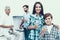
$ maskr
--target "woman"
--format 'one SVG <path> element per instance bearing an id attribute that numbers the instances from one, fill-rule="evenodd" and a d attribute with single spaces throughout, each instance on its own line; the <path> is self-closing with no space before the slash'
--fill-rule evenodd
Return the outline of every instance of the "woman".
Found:
<path id="1" fill-rule="evenodd" d="M 40 2 L 36 2 L 34 5 L 33 10 L 32 16 L 31 14 L 30 17 L 29 26 L 27 27 L 28 31 L 27 34 L 28 32 L 28 36 L 27 40 L 39 40 L 39 35 L 41 34 L 39 34 L 42 28 L 44 21 L 43 17 L 44 15 L 43 11 L 43 7 L 41 3 Z"/>

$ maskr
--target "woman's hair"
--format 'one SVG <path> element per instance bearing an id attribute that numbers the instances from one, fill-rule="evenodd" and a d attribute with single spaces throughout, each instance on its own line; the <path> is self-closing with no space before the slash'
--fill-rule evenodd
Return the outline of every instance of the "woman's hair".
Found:
<path id="1" fill-rule="evenodd" d="M 34 5 L 33 9 L 33 13 L 31 14 L 35 14 L 36 13 L 35 8 L 36 8 L 36 4 L 40 4 L 41 5 L 41 9 L 40 14 L 43 15 L 44 15 L 43 11 L 43 7 L 41 3 L 40 2 L 36 2 Z"/>
<path id="2" fill-rule="evenodd" d="M 44 15 L 44 19 L 45 19 L 49 16 L 50 16 L 52 20 L 53 18 L 53 17 L 51 13 L 45 13 Z"/>

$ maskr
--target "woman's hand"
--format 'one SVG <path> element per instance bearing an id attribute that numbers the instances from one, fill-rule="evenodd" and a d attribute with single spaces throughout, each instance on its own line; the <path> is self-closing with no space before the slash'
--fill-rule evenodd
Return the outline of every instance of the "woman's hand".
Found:
<path id="1" fill-rule="evenodd" d="M 36 26 L 28 26 L 28 29 L 35 29 L 39 27 L 35 25 Z"/>

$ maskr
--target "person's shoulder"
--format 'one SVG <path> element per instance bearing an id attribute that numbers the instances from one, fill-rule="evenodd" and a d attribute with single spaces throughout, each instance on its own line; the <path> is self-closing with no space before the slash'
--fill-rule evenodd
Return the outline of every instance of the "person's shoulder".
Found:
<path id="1" fill-rule="evenodd" d="M 36 19 L 36 15 L 34 14 L 33 14 L 29 17 L 35 20 Z"/>
<path id="2" fill-rule="evenodd" d="M 25 14 L 23 14 L 22 17 L 23 18 L 27 15 Z"/>
<path id="3" fill-rule="evenodd" d="M 45 25 L 43 25 L 42 30 L 47 29 L 47 26 Z"/>
<path id="4" fill-rule="evenodd" d="M 52 24 L 54 25 L 52 26 L 59 30 L 59 25 Z"/>
<path id="5" fill-rule="evenodd" d="M 28 13 L 28 16 L 33 15 L 30 13 Z"/>
<path id="6" fill-rule="evenodd" d="M 47 28 L 46 25 L 43 25 L 43 28 Z"/>
<path id="7" fill-rule="evenodd" d="M 33 16 L 33 14 L 30 14 L 30 16 Z"/>
<path id="8" fill-rule="evenodd" d="M 40 15 L 41 18 L 44 18 L 44 15 Z"/>
<path id="9" fill-rule="evenodd" d="M 36 17 L 36 14 L 29 14 L 31 15 L 29 16 Z"/>

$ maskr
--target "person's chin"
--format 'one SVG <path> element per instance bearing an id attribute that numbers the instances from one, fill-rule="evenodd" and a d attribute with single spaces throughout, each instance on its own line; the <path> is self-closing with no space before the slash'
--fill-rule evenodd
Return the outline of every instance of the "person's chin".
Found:
<path id="1" fill-rule="evenodd" d="M 49 23 L 47 24 L 45 25 L 52 25 Z"/>

